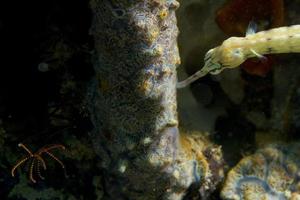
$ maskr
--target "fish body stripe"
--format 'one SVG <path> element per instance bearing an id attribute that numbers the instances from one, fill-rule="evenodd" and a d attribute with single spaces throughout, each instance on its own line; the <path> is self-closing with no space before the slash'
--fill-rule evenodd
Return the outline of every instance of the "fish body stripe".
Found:
<path id="1" fill-rule="evenodd" d="M 248 47 L 248 48 L 252 48 L 254 50 L 258 53 L 262 54 L 283 53 L 295 53 L 300 52 L 300 25 L 293 25 L 295 26 L 285 27 L 275 28 L 268 31 L 265 31 L 259 32 L 255 34 L 246 36 L 245 38 L 249 41 L 253 41 L 256 42 Z"/>
<path id="2" fill-rule="evenodd" d="M 294 26 L 275 28 L 267 31 L 263 31 L 252 34 L 245 37 L 239 38 L 241 47 L 244 49 L 244 54 L 248 54 L 251 49 L 260 54 L 284 53 L 295 53 L 300 52 L 300 25 L 294 25 Z M 250 53 L 251 57 L 256 57 L 254 55 Z"/>
<path id="3" fill-rule="evenodd" d="M 231 37 L 227 39 L 219 46 L 212 49 L 207 52 L 205 59 L 205 64 L 203 68 L 190 77 L 185 80 L 178 83 L 177 86 L 179 88 L 184 87 L 201 77 L 208 73 L 215 74 L 220 73 L 223 69 L 228 68 L 233 68 L 237 67 L 249 58 L 254 57 L 263 57 L 264 54 L 296 53 L 300 53 L 300 25 L 293 25 L 291 26 L 281 27 L 255 33 L 249 31 L 249 34 L 244 37 Z"/>
<path id="4" fill-rule="evenodd" d="M 300 25 L 295 25 L 293 26 L 276 28 L 265 31 L 258 32 L 254 34 L 250 34 L 244 37 L 233 37 L 229 38 L 223 42 L 221 46 L 215 48 L 214 55 L 211 56 L 213 62 L 217 62 L 226 68 L 233 68 L 238 66 L 243 63 L 247 59 L 253 57 L 258 57 L 258 55 L 270 54 L 289 53 L 300 53 Z"/>

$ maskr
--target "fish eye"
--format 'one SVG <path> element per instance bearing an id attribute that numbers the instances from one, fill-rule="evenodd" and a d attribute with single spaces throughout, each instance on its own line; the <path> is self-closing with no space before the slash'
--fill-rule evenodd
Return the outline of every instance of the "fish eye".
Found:
<path id="1" fill-rule="evenodd" d="M 240 57 L 242 56 L 242 53 L 241 48 L 237 48 L 232 51 L 233 56 Z"/>

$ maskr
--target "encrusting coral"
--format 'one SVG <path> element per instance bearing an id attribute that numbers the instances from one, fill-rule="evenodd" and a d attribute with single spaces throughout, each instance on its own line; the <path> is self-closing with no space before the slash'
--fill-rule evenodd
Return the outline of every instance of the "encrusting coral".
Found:
<path id="1" fill-rule="evenodd" d="M 224 178 L 224 162 L 221 147 L 212 143 L 207 137 L 205 133 L 197 132 L 196 131 L 190 132 L 181 131 L 180 138 L 180 145 L 183 150 L 183 155 L 189 159 L 194 163 L 194 175 L 195 183 L 199 185 L 199 195 L 202 199 L 206 199 L 208 194 L 216 189 L 217 184 Z"/>
<path id="2" fill-rule="evenodd" d="M 271 200 L 300 199 L 300 175 L 299 170 L 300 164 L 299 160 L 300 152 L 300 143 L 294 143 L 292 144 L 273 144 L 259 150 L 253 155 L 243 158 L 228 174 L 220 196 L 224 199 L 237 200 Z"/>
<path id="3" fill-rule="evenodd" d="M 180 61 L 176 42 L 178 30 L 177 31 L 175 12 L 179 5 L 178 1 L 172 0 L 106 1 L 100 0 L 94 0 L 91 4 L 94 17 L 91 32 L 94 36 L 96 52 L 94 63 L 96 78 L 90 87 L 88 95 L 91 114 L 95 128 L 93 136 L 96 152 L 101 157 L 108 199 L 146 199 L 150 200 L 163 199 L 177 200 L 182 199 L 191 185 L 196 184 L 204 188 L 202 196 L 206 196 L 221 179 L 209 174 L 220 170 L 208 169 L 212 166 L 219 168 L 218 162 L 214 163 L 207 160 L 206 156 L 214 160 L 214 151 L 220 151 L 216 148 L 206 149 L 196 148 L 201 140 L 185 139 L 182 143 L 178 129 L 176 91 L 176 68 Z M 192 147 L 188 150 L 182 145 L 188 141 L 192 142 Z"/>

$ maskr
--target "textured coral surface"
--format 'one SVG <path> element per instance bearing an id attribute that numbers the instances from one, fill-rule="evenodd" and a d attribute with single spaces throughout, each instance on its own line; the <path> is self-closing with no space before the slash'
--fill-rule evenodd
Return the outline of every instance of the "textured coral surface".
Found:
<path id="1" fill-rule="evenodd" d="M 192 184 L 201 184 L 208 171 L 207 161 L 203 162 L 204 157 L 200 148 L 193 148 L 194 152 L 184 150 L 179 140 L 179 136 L 177 116 L 176 85 L 177 80 L 176 67 L 180 61 L 176 41 L 178 29 L 176 25 L 175 10 L 179 5 L 177 1 L 171 0 L 166 1 L 150 0 L 132 2 L 122 1 L 93 1 L 92 6 L 94 14 L 92 33 L 95 39 L 96 52 L 94 66 L 96 73 L 97 80 L 90 88 L 90 108 L 95 127 L 94 142 L 99 156 L 103 159 L 102 166 L 107 173 L 105 178 L 110 199 L 181 199 Z M 219 179 L 212 180 L 203 191 L 204 196 Z M 195 145 L 202 140 L 195 140 Z"/>
<path id="2" fill-rule="evenodd" d="M 300 146 L 297 142 L 292 144 L 280 145 L 271 145 L 259 150 L 253 155 L 243 158 L 235 167 L 231 169 L 227 176 L 225 183 L 222 189 L 221 195 L 223 199 L 229 199 L 240 200 L 244 199 L 248 200 L 252 199 L 263 200 L 272 200 L 279 199 L 277 200 L 292 199 L 297 197 L 299 198 L 300 187 L 299 170 L 300 164 L 299 160 L 300 152 Z"/>

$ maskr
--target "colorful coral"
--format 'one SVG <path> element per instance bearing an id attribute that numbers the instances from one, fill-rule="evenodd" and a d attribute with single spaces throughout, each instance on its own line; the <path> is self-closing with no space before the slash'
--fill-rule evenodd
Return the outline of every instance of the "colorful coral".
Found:
<path id="1" fill-rule="evenodd" d="M 243 158 L 228 174 L 220 196 L 224 199 L 239 200 L 243 199 L 248 200 L 252 199 L 261 200 L 288 199 L 298 199 L 300 190 L 299 171 L 300 164 L 299 160 L 300 152 L 300 143 L 293 143 L 295 144 L 278 145 L 271 145 L 259 150 L 253 155 Z"/>

